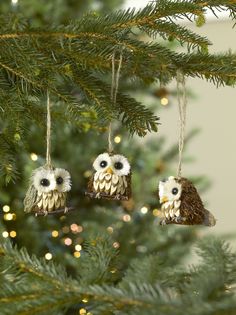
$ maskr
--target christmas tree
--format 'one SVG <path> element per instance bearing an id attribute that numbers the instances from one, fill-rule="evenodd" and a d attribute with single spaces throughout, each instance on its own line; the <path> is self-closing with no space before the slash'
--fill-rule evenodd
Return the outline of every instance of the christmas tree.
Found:
<path id="1" fill-rule="evenodd" d="M 156 0 L 140 10 L 120 10 L 121 1 L 59 1 L 13 0 L 0 2 L 1 17 L 0 46 L 0 112 L 1 128 L 0 147 L 1 183 L 0 196 L 1 213 L 0 272 L 0 314 L 69 314 L 138 314 L 202 314 L 227 315 L 236 313 L 235 285 L 236 281 L 236 255 L 223 239 L 200 237 L 200 228 L 185 226 L 159 226 L 160 205 L 158 201 L 157 181 L 173 172 L 173 164 L 178 154 L 178 146 L 171 147 L 168 151 L 164 150 L 165 139 L 141 141 L 137 139 L 158 130 L 159 119 L 156 115 L 158 99 L 166 103 L 168 96 L 168 83 L 176 79 L 179 71 L 186 77 L 196 77 L 210 81 L 215 85 L 234 85 L 236 80 L 236 56 L 230 52 L 214 55 L 208 53 L 209 40 L 192 32 L 178 22 L 183 17 L 201 27 L 206 21 L 206 10 L 211 10 L 217 16 L 218 11 L 227 11 L 234 21 L 236 17 L 236 0 L 183 1 Z M 52 126 L 52 145 L 51 156 L 55 165 L 69 170 L 72 176 L 72 189 L 69 195 L 69 204 L 75 209 L 69 213 L 36 217 L 25 213 L 23 203 L 32 171 L 45 164 L 47 95 L 50 95 Z M 133 181 L 133 197 L 128 200 L 114 201 L 85 198 L 87 183 L 92 173 L 92 164 L 97 155 L 106 150 L 108 126 L 112 120 L 113 126 L 111 139 L 117 151 L 125 155 L 132 165 Z M 122 53 L 122 66 L 115 104 L 111 98 L 111 88 L 112 66 L 119 66 Z M 204 182 L 199 174 L 191 179 L 199 188 L 204 189 Z M 194 266 L 188 267 L 188 260 L 194 250 L 198 258 Z M 185 50 L 178 54 L 174 48 L 180 43 Z M 186 136 L 187 142 L 196 134 L 194 130 Z M 162 41 L 156 41 L 157 36 L 162 37 Z"/>

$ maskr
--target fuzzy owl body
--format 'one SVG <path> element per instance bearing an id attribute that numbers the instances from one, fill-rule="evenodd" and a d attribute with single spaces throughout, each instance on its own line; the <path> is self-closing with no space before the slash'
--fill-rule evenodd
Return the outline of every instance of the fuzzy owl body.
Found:
<path id="1" fill-rule="evenodd" d="M 46 214 L 54 211 L 60 209 L 65 209 L 66 213 L 66 204 L 67 192 L 71 189 L 71 185 L 70 174 L 66 170 L 57 168 L 50 168 L 40 167 L 33 172 L 30 182 L 30 186 L 26 194 L 24 201 L 24 212 L 32 212 L 36 214 L 42 213 Z"/>
<path id="2" fill-rule="evenodd" d="M 123 155 L 104 153 L 98 156 L 94 161 L 93 166 L 96 172 L 94 174 L 90 179 L 88 186 L 88 190 L 87 195 L 93 198 L 98 198 L 124 200 L 128 200 L 131 195 L 131 177 L 130 166 L 127 159 Z"/>
<path id="3" fill-rule="evenodd" d="M 159 184 L 159 194 L 161 206 L 163 217 L 161 224 L 171 224 L 194 225 L 198 225 L 215 226 L 216 221 L 213 215 L 207 210 L 205 208 L 199 195 L 197 190 L 194 186 L 188 179 L 184 178 L 176 178 L 172 176 L 165 181 L 161 181 Z"/>

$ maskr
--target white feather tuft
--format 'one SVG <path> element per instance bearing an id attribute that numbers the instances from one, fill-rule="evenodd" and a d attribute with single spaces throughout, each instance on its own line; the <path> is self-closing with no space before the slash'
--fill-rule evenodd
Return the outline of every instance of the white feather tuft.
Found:
<path id="1" fill-rule="evenodd" d="M 112 168 L 115 174 L 119 176 L 126 176 L 130 173 L 130 169 L 131 169 L 130 165 L 127 159 L 127 158 L 122 155 L 117 154 L 113 156 L 111 156 L 112 164 Z M 115 169 L 114 164 L 115 166 L 115 162 L 116 163 L 119 162 L 123 164 L 123 168 L 119 170 Z"/>
<path id="2" fill-rule="evenodd" d="M 108 153 L 103 153 L 99 155 L 98 156 L 93 163 L 93 166 L 97 173 L 98 172 L 103 172 L 107 167 L 111 166 L 111 159 Z M 107 166 L 104 168 L 101 167 L 100 164 L 102 161 L 106 161 L 107 162 Z"/>
<path id="3" fill-rule="evenodd" d="M 71 178 L 70 174 L 67 170 L 60 168 L 56 168 L 54 172 L 55 178 L 56 181 L 60 176 L 63 180 L 64 181 L 60 184 L 57 183 L 56 186 L 56 190 L 60 192 L 67 192 L 71 190 Z"/>
<path id="4" fill-rule="evenodd" d="M 39 193 L 47 193 L 55 189 L 56 187 L 56 182 L 53 170 L 48 170 L 42 167 L 40 167 L 34 171 L 32 175 L 33 183 L 34 186 Z M 42 187 L 41 182 L 43 179 L 47 179 L 49 182 L 49 186 L 43 186 Z"/>

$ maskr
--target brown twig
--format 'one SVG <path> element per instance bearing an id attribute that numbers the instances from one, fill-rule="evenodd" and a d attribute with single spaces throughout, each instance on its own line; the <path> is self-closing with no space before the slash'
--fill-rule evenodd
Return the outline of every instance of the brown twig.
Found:
<path id="1" fill-rule="evenodd" d="M 72 211 L 76 210 L 76 209 L 72 207 L 67 207 L 69 208 L 63 208 L 48 212 L 46 212 L 43 210 L 36 211 L 32 212 L 36 215 L 34 216 L 43 216 L 52 215 L 61 214 L 61 213 L 65 214 Z"/>

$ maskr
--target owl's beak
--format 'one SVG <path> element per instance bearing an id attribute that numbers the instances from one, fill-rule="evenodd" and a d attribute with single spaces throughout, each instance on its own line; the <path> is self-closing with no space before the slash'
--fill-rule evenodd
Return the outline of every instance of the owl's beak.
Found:
<path id="1" fill-rule="evenodd" d="M 162 203 L 168 202 L 168 198 L 165 196 L 163 196 L 160 200 L 161 204 Z"/>
<path id="2" fill-rule="evenodd" d="M 108 167 L 105 171 L 105 173 L 108 173 L 112 175 L 113 173 L 113 171 L 111 167 Z"/>

